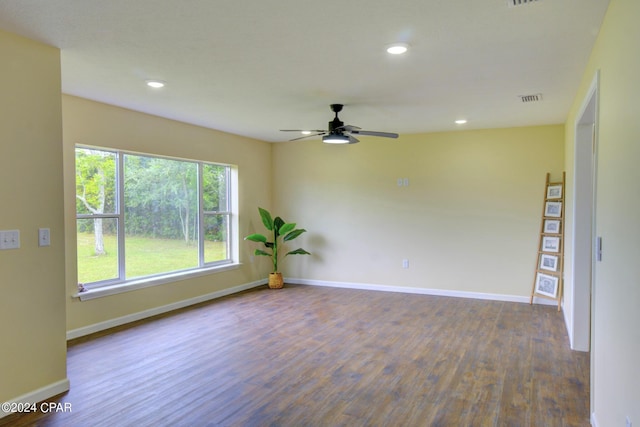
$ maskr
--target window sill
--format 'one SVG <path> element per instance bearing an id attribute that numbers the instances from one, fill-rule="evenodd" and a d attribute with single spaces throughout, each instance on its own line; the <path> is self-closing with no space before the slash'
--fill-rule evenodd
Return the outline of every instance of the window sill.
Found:
<path id="1" fill-rule="evenodd" d="M 133 280 L 118 284 L 106 286 L 73 294 L 71 297 L 78 298 L 82 301 L 123 293 L 145 288 L 192 278 L 207 275 L 236 269 L 240 267 L 241 263 L 230 264 L 192 271 L 169 274 L 158 277 L 148 278 Z"/>

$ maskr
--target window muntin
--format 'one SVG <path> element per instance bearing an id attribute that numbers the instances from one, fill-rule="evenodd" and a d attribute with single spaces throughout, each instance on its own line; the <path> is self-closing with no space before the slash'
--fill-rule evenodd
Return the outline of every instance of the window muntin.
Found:
<path id="1" fill-rule="evenodd" d="M 143 278 L 231 263 L 230 238 L 230 166 L 76 146 L 76 193 L 78 245 L 78 281 L 88 289 Z"/>

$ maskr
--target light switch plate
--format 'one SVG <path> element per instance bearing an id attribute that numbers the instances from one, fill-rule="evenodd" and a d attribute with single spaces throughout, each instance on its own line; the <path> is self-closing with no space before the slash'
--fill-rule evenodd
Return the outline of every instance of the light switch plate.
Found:
<path id="1" fill-rule="evenodd" d="M 20 248 L 20 230 L 4 230 L 0 232 L 0 250 L 15 249 Z"/>
<path id="2" fill-rule="evenodd" d="M 39 240 L 39 246 L 41 247 L 50 246 L 50 229 L 48 228 L 39 228 L 38 232 Z"/>

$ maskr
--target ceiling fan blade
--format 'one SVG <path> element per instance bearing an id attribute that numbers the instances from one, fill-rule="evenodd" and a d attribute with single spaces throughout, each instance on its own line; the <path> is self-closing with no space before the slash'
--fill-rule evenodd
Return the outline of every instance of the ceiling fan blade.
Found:
<path id="1" fill-rule="evenodd" d="M 291 139 L 288 141 L 295 141 L 311 137 L 324 135 L 328 132 L 324 131 L 320 131 L 320 133 L 311 134 L 302 136 L 297 138 Z"/>
<path id="2" fill-rule="evenodd" d="M 322 136 L 323 143 L 338 144 L 342 144 L 346 143 L 353 144 L 360 141 L 354 135 L 361 135 L 381 137 L 392 138 L 398 138 L 399 134 L 395 133 L 362 130 L 359 126 L 346 125 L 339 119 L 338 114 L 343 108 L 343 104 L 331 104 L 331 109 L 335 114 L 335 118 L 329 122 L 328 130 L 281 129 L 282 132 L 300 132 L 307 135 L 305 135 L 292 139 L 288 141 L 295 141 L 311 137 Z"/>
<path id="3" fill-rule="evenodd" d="M 397 133 L 381 132 L 376 131 L 356 130 L 352 130 L 351 133 L 358 135 L 362 135 L 373 136 L 391 138 L 398 138 L 399 135 Z"/>
<path id="4" fill-rule="evenodd" d="M 312 132 L 319 133 L 326 132 L 325 130 L 321 130 L 305 129 L 282 129 L 279 131 L 288 132 Z"/>

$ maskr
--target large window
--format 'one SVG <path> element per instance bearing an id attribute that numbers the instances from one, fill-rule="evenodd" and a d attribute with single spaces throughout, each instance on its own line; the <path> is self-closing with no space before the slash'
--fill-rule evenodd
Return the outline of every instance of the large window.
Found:
<path id="1" fill-rule="evenodd" d="M 159 157 L 84 147 L 76 147 L 76 192 L 78 280 L 88 289 L 150 277 L 155 277 L 183 271 L 207 268 L 231 263 L 230 167 L 226 165 Z"/>

